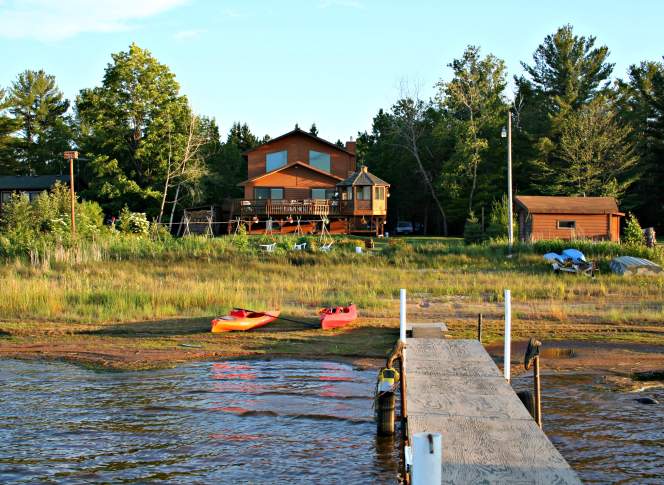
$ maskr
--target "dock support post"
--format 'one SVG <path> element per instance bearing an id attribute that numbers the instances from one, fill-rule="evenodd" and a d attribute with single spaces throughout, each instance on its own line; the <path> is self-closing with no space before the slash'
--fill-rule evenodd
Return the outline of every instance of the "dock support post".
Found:
<path id="1" fill-rule="evenodd" d="M 478 315 L 477 334 L 477 338 L 480 343 L 482 342 L 482 333 L 483 317 L 482 313 L 479 313 Z"/>
<path id="2" fill-rule="evenodd" d="M 541 403 L 541 394 L 540 373 L 539 356 L 536 356 L 533 361 L 534 369 L 534 408 L 535 414 L 534 418 L 539 427 L 542 428 Z"/>
<path id="3" fill-rule="evenodd" d="M 412 477 L 412 485 L 439 485 L 442 481 L 442 438 L 440 433 L 430 433 L 423 432 L 417 433 L 413 436 L 413 454 Z"/>
<path id="4" fill-rule="evenodd" d="M 511 294 L 509 289 L 504 289 L 505 318 L 504 350 L 504 377 L 508 382 L 510 381 L 511 361 Z"/>
<path id="5" fill-rule="evenodd" d="M 406 289 L 400 289 L 400 339 L 404 344 L 406 341 Z"/>

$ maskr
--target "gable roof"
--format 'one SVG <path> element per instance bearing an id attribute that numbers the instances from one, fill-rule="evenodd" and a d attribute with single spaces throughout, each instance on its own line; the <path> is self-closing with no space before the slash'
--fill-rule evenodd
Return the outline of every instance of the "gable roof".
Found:
<path id="1" fill-rule="evenodd" d="M 355 157 L 355 153 L 350 152 L 344 148 L 317 136 L 303 130 L 298 127 L 291 131 L 275 138 L 267 141 L 261 144 L 254 148 L 244 151 L 243 156 L 265 146 L 283 139 L 295 135 L 303 135 L 328 146 L 351 156 Z"/>
<path id="2" fill-rule="evenodd" d="M 337 184 L 339 186 L 351 186 L 356 185 L 365 186 L 369 185 L 376 186 L 389 186 L 391 185 L 369 172 L 366 166 L 362 166 L 361 168 L 348 177 L 348 178 Z"/>
<path id="3" fill-rule="evenodd" d="M 337 181 L 343 180 L 340 177 L 319 169 L 310 165 L 304 163 L 300 161 L 296 161 L 296 162 L 289 164 L 283 166 L 271 171 L 254 177 L 244 181 L 237 184 L 239 186 L 243 186 L 248 183 L 253 182 L 265 177 L 281 172 L 293 167 L 300 166 L 318 174 L 326 176 Z"/>
<path id="4" fill-rule="evenodd" d="M 514 199 L 518 204 L 527 210 L 531 213 L 556 214 L 608 214 L 619 213 L 618 205 L 615 198 L 611 197 L 586 197 L 554 196 L 518 196 Z"/>
<path id="5" fill-rule="evenodd" d="M 57 180 L 69 184 L 69 175 L 51 175 L 29 176 L 11 176 L 0 176 L 0 189 L 5 190 L 45 190 L 51 188 Z"/>

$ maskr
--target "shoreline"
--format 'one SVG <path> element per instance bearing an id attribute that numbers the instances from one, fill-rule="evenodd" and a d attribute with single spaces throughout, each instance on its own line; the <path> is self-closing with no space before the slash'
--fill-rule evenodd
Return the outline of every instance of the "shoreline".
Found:
<path id="1" fill-rule="evenodd" d="M 308 351 L 303 348 L 268 352 L 262 350 L 231 352 L 203 348 L 207 342 L 198 342 L 196 338 L 189 338 L 187 342 L 173 343 L 176 348 L 162 349 L 138 349 L 130 345 L 105 347 L 96 349 L 75 344 L 55 343 L 9 345 L 0 338 L 0 360 L 13 359 L 28 361 L 62 362 L 99 372 L 125 372 L 171 368 L 193 362 L 211 362 L 233 360 L 319 360 L 344 363 L 363 369 L 377 369 L 384 364 L 386 356 L 391 346 L 385 347 L 385 355 L 379 355 L 375 348 L 362 352 L 337 353 Z M 596 375 L 598 387 L 611 391 L 638 392 L 664 386 L 664 345 L 616 342 L 560 339 L 548 339 L 543 342 L 542 353 L 542 372 L 557 374 L 573 373 L 577 374 Z M 527 341 L 518 339 L 513 342 L 512 353 L 512 376 L 519 376 L 527 373 L 520 361 Z M 502 342 L 494 342 L 483 345 L 497 364 L 502 365 Z M 398 337 L 394 331 L 387 332 L 393 345 Z M 247 334 L 234 334 L 241 338 Z M 347 332 L 336 332 L 337 336 Z"/>

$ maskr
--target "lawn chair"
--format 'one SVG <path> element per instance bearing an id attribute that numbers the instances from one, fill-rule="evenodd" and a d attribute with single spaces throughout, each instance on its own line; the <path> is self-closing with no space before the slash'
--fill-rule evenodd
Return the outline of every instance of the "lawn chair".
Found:
<path id="1" fill-rule="evenodd" d="M 265 252 L 272 252 L 274 251 L 276 247 L 276 243 L 272 243 L 270 244 L 262 244 L 260 245 L 261 249 Z"/>
<path id="2" fill-rule="evenodd" d="M 320 251 L 325 252 L 330 252 L 333 242 L 331 242 L 320 246 Z"/>
<path id="3" fill-rule="evenodd" d="M 306 250 L 307 243 L 306 242 L 302 242 L 302 243 L 293 245 L 293 250 L 295 251 L 301 251 Z"/>
<path id="4" fill-rule="evenodd" d="M 594 277 L 594 275 L 597 270 L 595 263 L 591 261 L 587 261 L 585 257 L 581 251 L 574 249 L 565 249 L 562 254 L 552 253 L 546 253 L 543 258 L 551 263 L 554 273 L 559 273 L 564 272 L 584 275 Z"/>

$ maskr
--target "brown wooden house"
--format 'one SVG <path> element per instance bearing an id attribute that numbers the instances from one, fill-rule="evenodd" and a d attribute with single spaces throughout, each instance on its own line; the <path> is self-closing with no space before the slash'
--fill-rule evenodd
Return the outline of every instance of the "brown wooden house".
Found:
<path id="1" fill-rule="evenodd" d="M 586 239 L 620 241 L 620 218 L 625 214 L 620 212 L 615 197 L 577 197 L 555 196 L 519 196 L 515 199 L 518 212 L 519 230 L 519 236 L 522 241 L 533 241 L 547 239 Z"/>
<path id="2" fill-rule="evenodd" d="M 355 142 L 349 141 L 342 147 L 297 128 L 292 131 L 269 141 L 245 153 L 248 171 L 248 179 L 238 185 L 244 187 L 244 198 L 233 201 L 230 211 L 230 219 L 240 218 L 247 221 L 251 232 L 260 231 L 269 219 L 271 226 L 282 232 L 288 232 L 288 226 L 293 224 L 294 218 L 299 218 L 314 229 L 317 222 L 329 219 L 331 232 L 383 234 L 389 184 L 369 173 L 366 167 L 356 171 Z"/>

